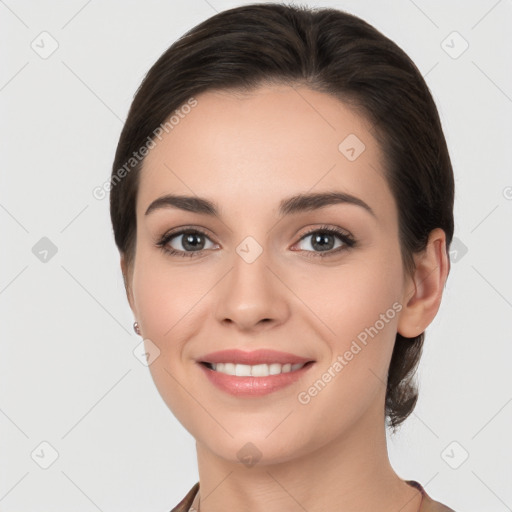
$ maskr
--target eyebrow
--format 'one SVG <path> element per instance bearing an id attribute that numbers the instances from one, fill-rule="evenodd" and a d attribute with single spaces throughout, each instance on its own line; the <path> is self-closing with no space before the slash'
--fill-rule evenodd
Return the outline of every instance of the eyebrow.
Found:
<path id="1" fill-rule="evenodd" d="M 342 192 L 326 192 L 322 193 L 314 193 L 298 194 L 282 200 L 279 205 L 279 217 L 293 214 L 320 209 L 331 205 L 340 204 L 348 204 L 358 206 L 369 212 L 372 216 L 376 217 L 375 213 L 369 205 L 359 198 L 350 194 Z M 194 196 L 188 196 L 167 194 L 153 201 L 146 210 L 145 216 L 156 210 L 167 208 L 175 208 L 196 213 L 219 217 L 219 211 L 215 203 L 207 199 Z"/>

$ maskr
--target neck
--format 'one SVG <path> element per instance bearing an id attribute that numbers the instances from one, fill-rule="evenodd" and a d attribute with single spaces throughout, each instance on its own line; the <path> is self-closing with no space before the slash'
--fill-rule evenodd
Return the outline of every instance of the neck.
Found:
<path id="1" fill-rule="evenodd" d="M 277 463 L 257 463 L 250 467 L 239 462 L 221 458 L 202 443 L 196 442 L 200 483 L 200 512 L 219 512 L 227 510 L 244 510 L 250 512 L 281 512 L 285 510 L 316 512 L 331 510 L 338 512 L 364 512 L 385 511 L 416 512 L 420 509 L 421 493 L 396 475 L 388 459 L 384 415 L 379 413 L 382 401 L 377 401 L 374 409 L 342 435 L 300 456 Z"/>

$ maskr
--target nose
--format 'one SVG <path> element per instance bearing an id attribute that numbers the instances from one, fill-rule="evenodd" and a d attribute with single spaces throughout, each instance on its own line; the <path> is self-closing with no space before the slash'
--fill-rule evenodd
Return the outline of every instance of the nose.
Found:
<path id="1" fill-rule="evenodd" d="M 230 324 L 235 326 L 241 331 L 259 331 L 268 329 L 285 322 L 290 315 L 289 296 L 290 292 L 279 277 L 279 271 L 274 268 L 270 268 L 265 251 L 254 261 L 250 263 L 235 253 L 233 260 L 233 267 L 221 284 L 218 290 L 216 313 L 217 320 L 226 325 Z"/>

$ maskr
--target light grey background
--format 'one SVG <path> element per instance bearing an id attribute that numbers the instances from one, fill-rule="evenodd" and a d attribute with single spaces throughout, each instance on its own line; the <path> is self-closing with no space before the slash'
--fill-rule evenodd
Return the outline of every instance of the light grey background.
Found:
<path id="1" fill-rule="evenodd" d="M 0 0 L 0 48 L 1 168 L 0 211 L 2 259 L 0 278 L 1 343 L 0 362 L 0 511 L 170 511 L 198 479 L 194 441 L 166 407 L 153 384 L 148 370 L 132 353 L 141 340 L 132 331 L 133 320 L 125 295 L 110 223 L 107 199 L 95 200 L 91 190 L 108 180 L 119 134 L 134 94 L 147 70 L 168 46 L 188 29 L 220 10 L 250 2 L 216 0 L 31 2 Z M 500 512 L 512 509 L 512 383 L 510 365 L 512 357 L 512 239 L 512 152 L 511 0 L 431 1 L 414 0 L 374 1 L 308 1 L 309 6 L 334 6 L 361 16 L 401 46 L 421 69 L 437 103 L 449 145 L 456 178 L 454 259 L 440 312 L 429 328 L 419 372 L 420 398 L 415 411 L 389 445 L 392 464 L 401 477 L 420 481 L 430 495 L 460 512 Z M 40 467 L 51 463 L 54 449 L 59 457 L 46 469 Z M 53 255 L 48 243 L 47 237 L 58 251 Z"/>

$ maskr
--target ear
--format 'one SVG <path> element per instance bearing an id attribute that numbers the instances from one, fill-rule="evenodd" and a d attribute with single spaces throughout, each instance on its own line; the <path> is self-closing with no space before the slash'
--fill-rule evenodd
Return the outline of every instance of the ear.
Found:
<path id="1" fill-rule="evenodd" d="M 436 228 L 430 233 L 427 246 L 423 252 L 415 255 L 416 268 L 413 276 L 407 279 L 402 300 L 403 308 L 398 323 L 397 330 L 403 337 L 412 338 L 420 335 L 433 320 L 439 308 L 450 265 L 446 249 L 446 234 L 441 228 Z"/>
<path id="2" fill-rule="evenodd" d="M 130 278 L 130 273 L 128 270 L 124 254 L 121 254 L 120 260 L 120 264 L 123 277 L 124 284 L 125 290 L 130 307 L 135 314 L 134 307 L 133 294 L 132 294 Z"/>

